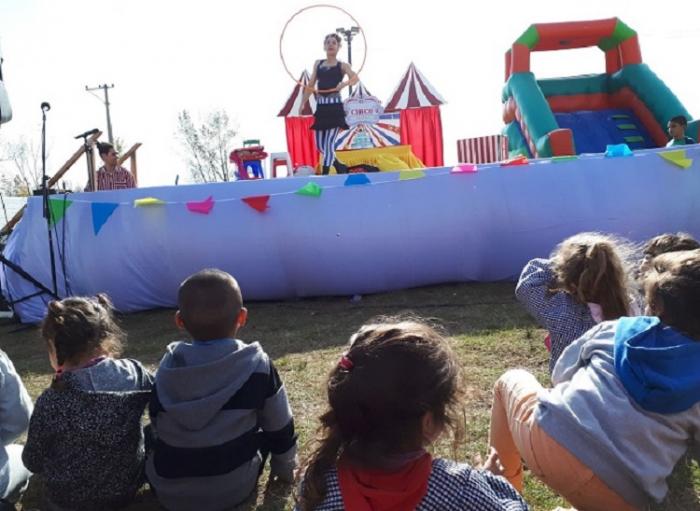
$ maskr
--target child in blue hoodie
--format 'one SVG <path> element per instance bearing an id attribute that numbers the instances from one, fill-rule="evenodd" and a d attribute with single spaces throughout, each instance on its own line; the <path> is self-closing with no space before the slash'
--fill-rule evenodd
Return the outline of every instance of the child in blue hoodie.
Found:
<path id="1" fill-rule="evenodd" d="M 668 491 L 666 480 L 692 440 L 700 440 L 700 267 L 700 249 L 663 254 L 653 260 L 645 280 L 647 315 L 603 322 L 589 331 L 565 349 L 555 367 L 552 377 L 554 388 L 545 390 L 530 373 L 520 370 L 509 371 L 496 382 L 489 444 L 498 451 L 505 475 L 518 489 L 522 487 L 522 457 L 535 475 L 579 509 L 594 510 L 628 510 L 644 508 L 652 501 L 661 502 Z"/>
<path id="2" fill-rule="evenodd" d="M 210 268 L 196 273 L 183 282 L 179 290 L 176 323 L 193 337 L 193 342 L 176 342 L 169 345 L 158 369 L 149 413 L 156 438 L 153 451 L 148 457 L 146 467 L 148 479 L 161 504 L 169 510 L 219 510 L 230 509 L 247 498 L 254 490 L 267 455 L 271 453 L 271 474 L 291 483 L 296 462 L 296 438 L 293 420 L 285 389 L 272 362 L 258 343 L 246 344 L 235 337 L 248 318 L 238 284 L 230 274 Z"/>

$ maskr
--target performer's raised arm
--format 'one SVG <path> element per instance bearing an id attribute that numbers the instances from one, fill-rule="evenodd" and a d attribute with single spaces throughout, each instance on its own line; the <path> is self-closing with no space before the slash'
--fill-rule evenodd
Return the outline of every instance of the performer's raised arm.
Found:
<path id="1" fill-rule="evenodd" d="M 308 83 L 304 90 L 301 103 L 302 107 L 310 97 L 314 90 L 315 85 L 317 81 L 317 70 L 321 61 L 317 60 L 314 64 L 312 73 Z"/>
<path id="2" fill-rule="evenodd" d="M 343 72 L 348 78 L 347 80 L 340 83 L 338 87 L 339 91 L 348 86 L 355 85 L 359 80 L 358 76 L 352 69 L 348 63 L 342 63 L 341 68 Z"/>

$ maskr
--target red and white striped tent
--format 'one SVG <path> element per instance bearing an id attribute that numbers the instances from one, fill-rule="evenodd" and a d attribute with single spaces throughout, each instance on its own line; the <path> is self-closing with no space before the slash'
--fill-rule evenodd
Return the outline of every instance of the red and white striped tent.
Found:
<path id="1" fill-rule="evenodd" d="M 498 162 L 507 159 L 508 155 L 508 138 L 503 135 L 494 135 L 463 139 L 457 141 L 458 155 L 458 161 L 461 163 L 474 163 L 478 164 Z"/>
<path id="2" fill-rule="evenodd" d="M 412 62 L 385 107 L 385 112 L 392 112 L 412 108 L 420 108 L 432 106 L 438 106 L 446 103 L 439 93 L 416 67 Z"/>
<path id="3" fill-rule="evenodd" d="M 314 121 L 313 112 L 315 105 L 315 99 L 313 95 L 307 101 L 302 104 L 304 89 L 308 84 L 310 76 L 305 70 L 277 116 L 285 118 L 285 123 L 288 151 L 293 168 L 297 168 L 303 165 L 315 166 L 318 160 L 318 152 L 316 148 L 313 133 L 310 128 Z"/>
<path id="4" fill-rule="evenodd" d="M 414 154 L 428 167 L 443 166 L 443 141 L 441 117 L 439 107 L 446 102 L 439 93 L 416 67 L 414 63 L 411 63 L 386 105 L 385 112 L 393 112 L 400 111 L 401 144 L 410 145 Z"/>
<path id="5" fill-rule="evenodd" d="M 304 88 L 308 85 L 310 77 L 307 71 L 304 70 L 299 79 L 299 83 L 296 84 L 285 104 L 278 114 L 278 117 L 288 117 L 311 116 L 315 107 L 315 96 L 312 94 L 308 100 L 302 105 L 302 103 Z"/>

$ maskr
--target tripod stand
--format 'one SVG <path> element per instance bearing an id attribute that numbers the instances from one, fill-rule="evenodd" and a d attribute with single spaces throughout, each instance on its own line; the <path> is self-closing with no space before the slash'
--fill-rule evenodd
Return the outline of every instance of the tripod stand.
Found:
<path id="1" fill-rule="evenodd" d="M 51 108 L 48 102 L 41 103 L 42 117 L 42 130 L 41 134 L 42 150 L 42 185 L 43 207 L 43 215 L 47 223 L 52 283 L 53 295 L 58 295 L 56 268 L 52 229 L 52 216 L 49 199 L 49 188 L 48 184 L 49 178 L 46 173 L 46 113 Z"/>

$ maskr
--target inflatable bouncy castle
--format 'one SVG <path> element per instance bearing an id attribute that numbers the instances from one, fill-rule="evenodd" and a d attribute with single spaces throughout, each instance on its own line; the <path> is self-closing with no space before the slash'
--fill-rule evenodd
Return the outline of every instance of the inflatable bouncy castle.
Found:
<path id="1" fill-rule="evenodd" d="M 516 40 L 506 54 L 506 81 L 503 92 L 505 133 L 509 141 L 509 152 L 511 156 L 545 157 L 605 152 L 607 145 L 625 143 L 632 149 L 663 147 L 667 143 L 666 124 L 672 116 L 683 115 L 690 120 L 692 117 L 673 93 L 642 60 L 637 33 L 618 18 L 602 20 L 539 24 L 533 24 Z M 537 80 L 530 68 L 530 52 L 574 49 L 597 46 L 604 54 L 606 69 L 604 74 Z M 692 139 L 698 140 L 698 120 L 689 123 L 687 133 Z"/>

